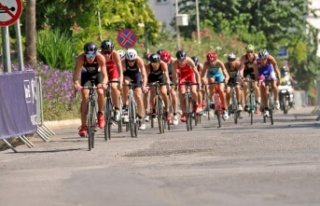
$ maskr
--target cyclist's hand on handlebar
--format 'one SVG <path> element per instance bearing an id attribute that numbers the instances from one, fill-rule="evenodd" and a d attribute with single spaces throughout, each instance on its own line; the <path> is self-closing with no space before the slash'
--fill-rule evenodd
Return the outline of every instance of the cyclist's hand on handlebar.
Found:
<path id="1" fill-rule="evenodd" d="M 82 87 L 79 82 L 78 82 L 74 84 L 74 88 L 78 91 L 82 89 Z"/>
<path id="2" fill-rule="evenodd" d="M 143 86 L 142 89 L 143 92 L 146 93 L 149 91 L 149 87 Z"/>

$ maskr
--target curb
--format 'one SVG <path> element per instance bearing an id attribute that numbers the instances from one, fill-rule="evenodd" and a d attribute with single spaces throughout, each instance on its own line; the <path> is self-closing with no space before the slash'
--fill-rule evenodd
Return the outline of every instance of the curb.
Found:
<path id="1" fill-rule="evenodd" d="M 81 125 L 81 120 L 79 119 L 68 119 L 70 120 L 65 120 L 51 121 L 47 121 L 43 122 L 44 125 L 51 129 L 53 128 L 57 128 L 73 126 L 77 127 Z"/>

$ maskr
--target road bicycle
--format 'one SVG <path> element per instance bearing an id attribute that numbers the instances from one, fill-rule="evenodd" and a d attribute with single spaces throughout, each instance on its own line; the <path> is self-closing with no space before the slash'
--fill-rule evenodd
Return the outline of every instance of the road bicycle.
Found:
<path id="1" fill-rule="evenodd" d="M 111 129 L 112 125 L 115 120 L 113 119 L 113 115 L 114 113 L 112 100 L 111 95 L 111 84 L 114 83 L 118 83 L 119 85 L 120 81 L 118 80 L 114 81 L 109 81 L 108 83 L 108 87 L 106 91 L 106 95 L 105 110 L 105 121 L 106 123 L 104 129 L 104 135 L 105 141 L 110 140 L 111 138 Z M 119 124 L 121 124 L 121 117 L 119 122 L 118 120 L 118 123 L 118 127 L 122 127 L 122 125 L 120 125 Z"/>
<path id="2" fill-rule="evenodd" d="M 160 92 L 160 87 L 163 85 L 167 85 L 166 83 L 164 84 L 160 84 L 159 81 L 155 81 L 157 82 L 149 83 L 148 86 L 150 87 L 154 87 L 155 89 L 155 103 L 153 108 L 155 108 L 158 124 L 159 131 L 160 133 L 164 133 L 164 130 L 167 124 L 167 126 L 170 131 L 170 122 L 169 122 L 165 119 L 167 118 L 165 114 L 165 106 L 162 98 Z M 153 118 L 151 118 L 151 122 L 153 125 Z"/>
<path id="3" fill-rule="evenodd" d="M 230 82 L 232 83 L 228 83 L 228 87 L 229 85 L 231 89 L 231 111 L 230 111 L 233 115 L 234 119 L 234 123 L 236 124 L 238 123 L 239 113 L 239 108 L 238 104 L 239 104 L 237 99 L 236 86 L 237 85 L 240 83 L 236 82 Z"/>
<path id="4" fill-rule="evenodd" d="M 260 82 L 264 82 L 265 84 L 266 89 L 270 90 L 269 91 L 268 98 L 268 105 L 269 116 L 264 115 L 265 107 L 266 107 L 264 104 L 263 115 L 263 121 L 265 124 L 267 120 L 269 117 L 271 125 L 275 124 L 274 123 L 273 112 L 275 108 L 274 95 L 272 87 L 272 84 L 273 80 L 263 80 Z"/>
<path id="5" fill-rule="evenodd" d="M 93 147 L 94 149 L 94 139 L 95 133 L 97 130 L 97 108 L 96 91 L 97 87 L 95 86 L 93 81 L 91 81 L 93 86 L 85 86 L 81 88 L 84 89 L 89 89 L 89 101 L 87 107 L 86 122 L 87 126 L 87 130 L 88 146 L 89 152 Z"/>
<path id="6" fill-rule="evenodd" d="M 129 87 L 128 96 L 128 104 L 129 122 L 126 124 L 128 125 L 127 127 L 130 131 L 131 138 L 132 137 L 137 137 L 138 129 L 139 122 L 137 116 L 137 104 L 134 97 L 134 93 L 133 89 L 136 84 L 130 83 L 129 84 L 125 84 L 122 86 L 127 86 Z"/>
<path id="7" fill-rule="evenodd" d="M 247 105 L 247 113 L 248 111 L 250 118 L 250 122 L 252 126 L 253 123 L 253 117 L 255 112 L 257 108 L 255 107 L 258 105 L 256 105 L 254 89 L 253 84 L 256 81 L 252 79 L 251 80 L 250 75 L 248 75 L 246 79 L 243 81 L 248 82 L 248 88 L 249 94 L 246 105 Z"/>
<path id="8" fill-rule="evenodd" d="M 195 123 L 196 126 L 198 122 L 198 120 L 199 115 L 197 115 L 194 111 L 194 106 L 195 106 L 194 102 L 192 98 L 191 91 L 190 87 L 193 85 L 199 85 L 198 83 L 194 83 L 189 81 L 187 81 L 183 83 L 178 84 L 181 85 L 185 85 L 186 87 L 186 93 L 185 91 L 184 99 L 186 107 L 186 125 L 187 131 L 192 131 L 192 119 L 194 119 Z"/>
<path id="9" fill-rule="evenodd" d="M 213 102 L 214 100 L 214 113 L 217 118 L 218 123 L 218 127 L 219 129 L 222 125 L 222 121 L 221 121 L 223 113 L 223 112 L 221 104 L 221 100 L 220 96 L 218 92 L 220 88 L 219 89 L 219 84 L 224 83 L 225 85 L 225 82 L 209 82 L 208 85 L 214 85 Z"/>

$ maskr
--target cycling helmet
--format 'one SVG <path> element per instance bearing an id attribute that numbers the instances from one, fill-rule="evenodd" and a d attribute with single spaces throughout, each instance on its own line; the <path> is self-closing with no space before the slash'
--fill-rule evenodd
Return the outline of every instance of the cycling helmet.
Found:
<path id="1" fill-rule="evenodd" d="M 252 51 L 253 53 L 254 49 L 254 45 L 250 44 L 249 43 L 246 47 L 246 50 L 247 52 Z"/>
<path id="2" fill-rule="evenodd" d="M 97 45 L 93 42 L 89 42 L 84 45 L 84 50 L 85 54 L 92 53 L 96 53 L 96 52 L 98 49 Z"/>
<path id="3" fill-rule="evenodd" d="M 164 51 L 162 52 L 161 52 L 160 56 L 162 61 L 166 62 L 167 64 L 171 59 L 171 55 L 169 51 Z"/>
<path id="4" fill-rule="evenodd" d="M 195 64 L 195 66 L 197 66 L 199 62 L 199 60 L 196 56 L 192 56 L 191 58 Z"/>
<path id="5" fill-rule="evenodd" d="M 162 52 L 166 50 L 163 49 L 159 49 L 156 53 L 160 55 L 161 55 Z"/>
<path id="6" fill-rule="evenodd" d="M 207 56 L 207 60 L 208 62 L 213 61 L 215 61 L 217 59 L 217 55 L 216 52 L 212 51 L 210 52 L 208 52 Z"/>
<path id="7" fill-rule="evenodd" d="M 264 59 L 268 58 L 269 54 L 267 50 L 265 49 L 261 49 L 258 54 L 260 59 Z"/>
<path id="8" fill-rule="evenodd" d="M 114 45 L 112 41 L 108 40 L 105 40 L 101 42 L 101 50 L 110 51 L 112 51 L 114 49 Z"/>
<path id="9" fill-rule="evenodd" d="M 149 61 L 152 63 L 156 63 L 160 62 L 160 55 L 156 53 L 152 54 L 151 54 L 149 58 Z"/>
<path id="10" fill-rule="evenodd" d="M 182 60 L 186 59 L 186 52 L 183 50 L 179 50 L 178 52 L 177 50 L 176 57 L 178 60 Z"/>
<path id="11" fill-rule="evenodd" d="M 233 53 L 228 54 L 228 58 L 227 56 L 228 61 L 232 61 L 236 59 L 236 55 Z"/>
<path id="12" fill-rule="evenodd" d="M 126 51 L 124 50 L 118 50 L 119 55 L 122 60 L 125 56 L 126 55 Z"/>
<path id="13" fill-rule="evenodd" d="M 137 57 L 138 56 L 136 50 L 134 49 L 128 49 L 126 53 L 125 58 L 128 60 L 135 60 Z"/>
<path id="14" fill-rule="evenodd" d="M 281 72 L 288 72 L 288 70 L 286 66 L 282 66 L 281 68 Z"/>

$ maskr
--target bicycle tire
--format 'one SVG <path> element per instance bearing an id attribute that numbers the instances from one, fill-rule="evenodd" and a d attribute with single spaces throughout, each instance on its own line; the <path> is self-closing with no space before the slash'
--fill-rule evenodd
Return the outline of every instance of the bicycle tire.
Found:
<path id="1" fill-rule="evenodd" d="M 211 103 L 210 99 L 209 94 L 210 93 L 206 92 L 206 111 L 207 109 L 206 113 L 207 111 L 207 117 L 209 121 L 210 119 L 210 101 Z"/>
<path id="2" fill-rule="evenodd" d="M 111 138 L 111 130 L 112 110 L 113 106 L 112 108 L 112 103 L 110 97 L 107 97 L 106 103 L 105 106 L 105 121 L 106 123 L 104 129 L 104 133 L 105 141 L 110 140 Z"/>
<path id="3" fill-rule="evenodd" d="M 232 91 L 232 106 L 234 118 L 234 123 L 237 124 L 238 122 L 238 104 L 236 96 L 236 92 L 233 86 Z"/>
<path id="4" fill-rule="evenodd" d="M 132 137 L 137 137 L 137 125 L 136 110 L 135 105 L 133 100 L 130 100 L 129 107 L 129 124 L 131 137 L 134 138 Z"/>
<path id="5" fill-rule="evenodd" d="M 269 93 L 269 106 L 270 104 L 269 108 L 270 122 L 272 126 L 274 123 L 273 113 L 274 107 L 274 95 L 272 89 L 271 89 Z"/>
<path id="6" fill-rule="evenodd" d="M 163 116 L 163 108 L 162 101 L 160 97 L 161 96 L 157 96 L 156 100 L 157 118 L 158 123 L 158 127 L 160 134 L 163 133 L 164 133 Z"/>
<path id="7" fill-rule="evenodd" d="M 250 122 L 252 126 L 253 123 L 253 115 L 255 111 L 256 107 L 255 109 L 255 99 L 253 94 L 251 90 L 249 98 L 249 105 L 250 103 L 248 110 L 249 108 L 250 118 Z"/>
<path id="8" fill-rule="evenodd" d="M 185 95 L 186 112 L 186 125 L 187 131 L 190 131 L 191 129 L 189 123 L 190 114 L 189 116 L 190 111 L 189 96 L 188 92 L 186 92 Z"/>
<path id="9" fill-rule="evenodd" d="M 288 106 L 289 103 L 287 97 L 287 95 L 282 95 L 282 100 L 281 98 L 283 109 L 283 113 L 286 114 L 288 113 L 289 105 Z"/>
<path id="10" fill-rule="evenodd" d="M 121 108 L 123 108 L 123 104 L 122 99 L 120 94 L 119 101 L 120 104 L 119 105 L 120 110 L 119 108 L 120 113 L 120 117 L 118 123 L 117 121 L 118 127 L 118 133 L 121 133 L 122 132 L 123 120 L 122 122 L 123 116 L 123 112 Z"/>
<path id="11" fill-rule="evenodd" d="M 188 131 L 192 131 L 192 113 L 189 112 L 187 116 L 187 122 L 189 129 Z"/>
<path id="12" fill-rule="evenodd" d="M 219 129 L 222 125 L 221 118 L 221 109 L 219 96 L 218 94 L 214 94 L 214 104 L 215 114 L 217 117 L 218 123 L 218 127 Z"/>
<path id="13" fill-rule="evenodd" d="M 88 104 L 87 109 L 87 128 L 88 144 L 88 148 L 90 152 L 93 147 L 94 149 L 94 141 L 95 123 L 95 109 L 94 104 L 91 100 Z"/>

